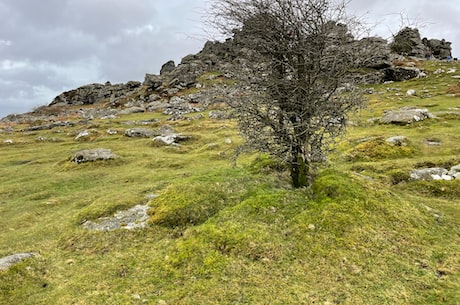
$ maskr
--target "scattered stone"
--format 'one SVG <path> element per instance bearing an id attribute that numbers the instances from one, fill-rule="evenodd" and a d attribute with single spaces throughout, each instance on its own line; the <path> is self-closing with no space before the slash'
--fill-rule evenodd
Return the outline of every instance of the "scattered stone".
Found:
<path id="1" fill-rule="evenodd" d="M 154 130 L 145 128 L 132 128 L 125 130 L 125 131 L 124 135 L 128 137 L 134 137 L 149 138 L 158 135 L 158 132 Z"/>
<path id="2" fill-rule="evenodd" d="M 386 142 L 395 146 L 406 146 L 408 141 L 407 137 L 403 136 L 394 136 L 386 139 Z"/>
<path id="3" fill-rule="evenodd" d="M 408 91 L 407 89 L 406 96 L 415 96 L 416 94 L 416 90 L 412 89 L 409 89 Z"/>
<path id="4" fill-rule="evenodd" d="M 110 231 L 122 228 L 130 230 L 138 228 L 144 228 L 149 218 L 147 211 L 149 210 L 149 206 L 145 205 L 137 205 L 127 210 L 118 212 L 111 217 L 103 217 L 94 222 L 92 221 L 86 221 L 82 224 L 83 228 L 90 230 L 101 231 Z"/>
<path id="5" fill-rule="evenodd" d="M 80 132 L 79 132 L 77 136 L 76 135 L 75 140 L 84 139 L 86 139 L 90 137 L 91 136 L 91 132 L 89 130 L 85 130 Z"/>
<path id="6" fill-rule="evenodd" d="M 432 73 L 435 74 L 440 74 L 445 72 L 446 71 L 440 68 L 439 68 L 437 69 Z"/>
<path id="7" fill-rule="evenodd" d="M 113 129 L 109 129 L 108 131 L 107 129 L 107 132 L 109 135 L 113 135 L 118 134 L 118 131 Z"/>
<path id="8" fill-rule="evenodd" d="M 117 156 L 110 149 L 98 148 L 97 149 L 83 150 L 76 152 L 74 156 L 72 157 L 71 161 L 78 163 L 90 162 L 100 160 L 106 160 L 115 159 Z"/>
<path id="9" fill-rule="evenodd" d="M 409 124 L 431 118 L 435 118 L 435 116 L 430 113 L 427 109 L 423 109 L 410 107 L 404 107 L 399 110 L 391 111 L 387 111 L 384 115 L 380 120 L 380 123 L 387 124 Z"/>
<path id="10" fill-rule="evenodd" d="M 14 144 L 14 141 L 11 139 L 7 139 L 3 141 L 3 143 L 8 144 Z"/>
<path id="11" fill-rule="evenodd" d="M 37 139 L 38 142 L 56 142 L 63 141 L 59 139 L 54 137 L 49 138 L 41 136 L 40 135 Z"/>
<path id="12" fill-rule="evenodd" d="M 410 174 L 410 179 L 413 180 L 452 180 L 452 176 L 448 175 L 448 171 L 446 169 L 442 168 L 422 168 L 424 169 L 419 169 L 413 170 Z"/>
<path id="13" fill-rule="evenodd" d="M 11 267 L 19 263 L 23 260 L 31 257 L 35 257 L 39 256 L 39 254 L 34 252 L 27 252 L 23 253 L 18 253 L 14 254 L 1 258 L 0 259 L 0 271 L 4 271 L 9 269 Z"/>

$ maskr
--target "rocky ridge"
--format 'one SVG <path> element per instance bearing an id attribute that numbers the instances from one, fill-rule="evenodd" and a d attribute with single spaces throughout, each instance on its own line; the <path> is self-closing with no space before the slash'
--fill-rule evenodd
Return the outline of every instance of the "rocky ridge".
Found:
<path id="1" fill-rule="evenodd" d="M 182 115 L 202 111 L 214 103 L 226 102 L 232 90 L 224 84 L 232 82 L 237 74 L 239 78 L 250 77 L 246 53 L 251 52 L 238 44 L 239 38 L 237 33 L 234 38 L 219 42 L 208 41 L 199 53 L 185 56 L 177 66 L 170 60 L 162 66 L 159 75 L 147 73 L 143 82 L 130 81 L 125 84 L 89 84 L 60 94 L 47 106 L 40 107 L 30 113 L 8 116 L 2 119 L 3 122 L 52 122 L 45 124 L 33 124 L 32 128 L 54 128 L 57 121 L 62 121 L 58 117 L 67 116 L 78 117 L 84 120 L 96 118 L 113 118 L 119 115 L 137 112 L 149 112 L 162 110 L 166 114 L 179 119 Z M 421 38 L 417 29 L 405 28 L 397 34 L 391 44 L 379 37 L 371 37 L 353 41 L 357 49 L 368 49 L 373 55 L 369 58 L 362 58 L 357 64 L 357 72 L 349 76 L 356 82 L 372 84 L 388 81 L 400 81 L 424 76 L 424 72 L 415 67 L 403 66 L 396 64 L 406 59 L 401 55 L 409 55 L 423 58 L 428 53 L 439 59 L 447 58 L 451 51 L 450 43 L 443 40 Z M 407 42 L 402 48 L 400 41 Z"/>

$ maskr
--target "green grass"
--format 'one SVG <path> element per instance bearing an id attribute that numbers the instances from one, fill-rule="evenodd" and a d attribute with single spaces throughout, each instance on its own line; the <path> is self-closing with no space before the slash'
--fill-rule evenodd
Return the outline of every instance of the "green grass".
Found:
<path id="1" fill-rule="evenodd" d="M 32 251 L 40 253 L 40 257 L 29 259 L 0 274 L 0 304 L 460 304 L 460 186 L 458 181 L 408 182 L 409 171 L 417 167 L 450 166 L 460 163 L 459 150 L 460 119 L 446 116 L 406 126 L 382 125 L 367 121 L 386 110 L 409 106 L 427 107 L 433 113 L 460 106 L 460 99 L 446 95 L 447 88 L 458 81 L 445 74 L 438 76 L 429 74 L 428 78 L 374 86 L 376 94 L 370 95 L 367 109 L 353 116 L 351 126 L 327 164 L 321 170 L 318 178 L 311 190 L 291 188 L 285 168 L 265 155 L 247 154 L 239 157 L 237 167 L 232 167 L 233 152 L 241 142 L 234 122 L 204 119 L 188 121 L 166 122 L 163 115 L 155 113 L 132 114 L 116 119 L 91 122 L 96 136 L 88 141 L 74 141 L 75 135 L 88 126 L 66 127 L 30 133 L 0 134 L 0 257 L 19 252 Z M 84 220 L 92 220 L 141 203 L 150 205 L 150 221 L 145 229 L 130 231 L 92 232 L 79 226 Z M 125 122 L 153 118 L 162 119 L 150 128 L 171 124 L 176 131 L 193 137 L 180 147 L 153 146 L 150 139 L 135 139 L 124 137 Z M 98 147 L 110 148 L 120 157 L 115 160 L 85 164 L 74 164 L 68 160 L 76 150 Z M 409 139 L 408 146 L 394 147 L 384 142 L 385 137 L 404 135 Z M 403 93 L 412 88 L 419 90 L 430 87 L 430 98 L 424 96 L 406 97 Z M 428 72 L 458 64 L 433 62 L 424 63 Z M 426 146 L 426 139 L 440 140 L 441 146 Z M 38 136 L 59 138 L 59 141 L 37 141 Z M 403 95 L 397 96 L 386 87 L 399 87 Z M 107 135 L 108 128 L 120 130 L 118 135 Z M 145 197 L 151 194 L 160 195 L 149 201 Z M 214 82 L 213 74 L 201 76 Z M 11 138 L 15 144 L 3 143 Z M 17 131 L 25 126 L 13 126 Z"/>

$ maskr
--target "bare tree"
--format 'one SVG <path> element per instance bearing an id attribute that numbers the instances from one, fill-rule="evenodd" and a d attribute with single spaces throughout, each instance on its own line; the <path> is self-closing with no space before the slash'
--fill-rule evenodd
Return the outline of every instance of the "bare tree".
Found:
<path id="1" fill-rule="evenodd" d="M 235 108 L 240 130 L 246 141 L 246 146 L 273 155 L 289 165 L 293 187 L 311 186 L 316 176 L 318 162 L 322 161 L 333 147 L 334 141 L 346 128 L 347 114 L 361 106 L 363 101 L 356 87 L 346 81 L 348 73 L 356 66 L 357 53 L 353 36 L 349 33 L 350 21 L 345 19 L 344 11 L 345 3 L 334 4 L 328 0 L 214 0 L 212 15 L 214 24 L 223 32 L 232 33 L 234 42 L 244 50 L 243 54 L 248 58 L 245 68 L 250 71 L 242 83 L 247 90 L 239 91 L 239 95 L 230 105 Z"/>

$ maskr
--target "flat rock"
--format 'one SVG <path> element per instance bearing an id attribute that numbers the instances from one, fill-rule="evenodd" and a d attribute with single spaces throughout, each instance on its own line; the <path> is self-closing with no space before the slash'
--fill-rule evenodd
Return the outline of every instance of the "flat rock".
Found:
<path id="1" fill-rule="evenodd" d="M 18 253 L 14 254 L 1 258 L 0 259 L 0 271 L 2 271 L 6 270 L 25 259 L 32 257 L 39 256 L 39 254 L 34 252 L 26 252 L 24 253 Z"/>
<path id="2" fill-rule="evenodd" d="M 124 135 L 128 137 L 138 137 L 147 138 L 152 137 L 158 135 L 158 132 L 154 130 L 146 128 L 132 128 L 125 130 L 125 131 Z"/>
<path id="3" fill-rule="evenodd" d="M 436 117 L 430 113 L 427 109 L 413 108 L 409 107 L 405 107 L 398 110 L 391 111 L 387 111 L 384 115 L 380 120 L 380 123 L 387 124 L 401 124 L 405 125 L 431 118 Z"/>
<path id="4" fill-rule="evenodd" d="M 145 205 L 137 205 L 127 210 L 118 212 L 111 217 L 106 217 L 100 218 L 96 221 L 87 221 L 82 224 L 83 227 L 90 230 L 99 231 L 110 231 L 118 229 L 127 229 L 129 230 L 139 228 L 143 228 L 147 222 L 149 218 L 147 211 L 149 210 L 149 206 Z"/>
<path id="5" fill-rule="evenodd" d="M 97 149 L 83 150 L 76 152 L 72 159 L 72 161 L 76 162 L 77 163 L 81 163 L 94 161 L 101 160 L 108 160 L 113 159 L 117 157 L 110 149 L 98 148 Z"/>

